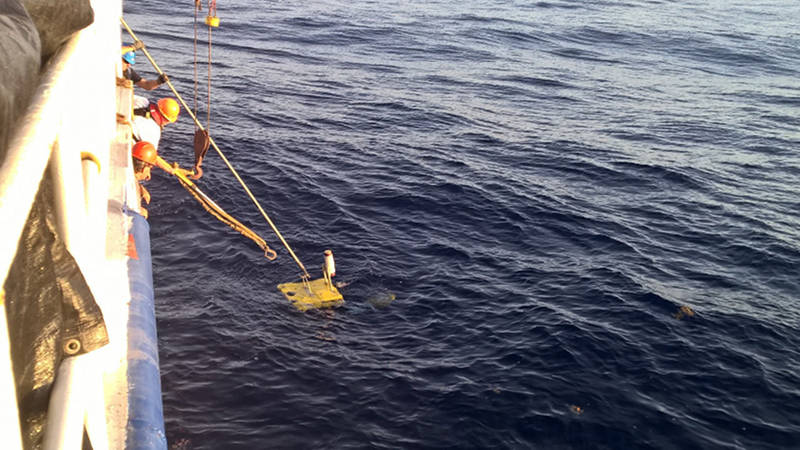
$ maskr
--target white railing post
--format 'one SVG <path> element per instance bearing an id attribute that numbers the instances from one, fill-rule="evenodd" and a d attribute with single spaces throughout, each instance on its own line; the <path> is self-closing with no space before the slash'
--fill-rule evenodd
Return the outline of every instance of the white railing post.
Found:
<path id="1" fill-rule="evenodd" d="M 5 309 L 5 293 L 0 286 L 0 405 L 4 405 L 0 409 L 0 434 L 3 438 L 3 447 L 12 450 L 22 450 L 22 445 L 14 377 L 11 358 L 7 324 L 7 317 Z"/>
<path id="2" fill-rule="evenodd" d="M 51 391 L 47 419 L 43 443 L 43 449 L 48 450 L 73 449 L 80 449 L 82 445 L 85 413 L 85 406 L 82 400 L 86 394 L 84 390 L 84 383 L 81 379 L 82 375 L 78 369 L 79 357 L 69 357 L 62 361 L 56 374 L 56 380 Z"/>
<path id="3" fill-rule="evenodd" d="M 119 17 L 122 11 L 121 1 L 92 0 L 96 21 L 72 38 L 54 56 L 25 114 L 26 118 L 16 130 L 0 168 L 0 231 L 5 236 L 0 242 L 0 280 L 5 280 L 16 253 L 17 245 L 48 163 L 53 181 L 58 233 L 80 268 L 93 292 L 107 277 L 105 262 L 109 180 L 110 146 L 116 134 L 116 108 L 115 81 L 120 49 Z M 96 351 L 84 355 L 66 358 L 58 369 L 53 385 L 44 437 L 45 448 L 81 449 L 85 425 L 96 449 L 108 448 L 104 379 L 105 362 L 111 359 L 108 352 Z M 0 402 L 0 433 L 4 448 L 21 448 L 20 428 L 7 328 L 5 308 L 0 308 Z"/>

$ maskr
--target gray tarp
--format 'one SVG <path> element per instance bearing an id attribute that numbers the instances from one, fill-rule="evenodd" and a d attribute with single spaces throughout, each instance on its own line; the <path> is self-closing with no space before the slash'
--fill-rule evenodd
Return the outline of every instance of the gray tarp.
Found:
<path id="1" fill-rule="evenodd" d="M 23 232 L 8 277 L 3 285 L 13 368 L 22 430 L 23 445 L 27 449 L 40 448 L 45 428 L 50 391 L 60 362 L 67 356 L 91 351 L 107 343 L 108 338 L 102 314 L 79 268 L 56 232 L 51 176 L 45 174 Z M 0 163 L 5 159 L 8 143 L 13 133 L 25 116 L 25 111 L 39 82 L 40 67 L 45 67 L 48 58 L 73 34 L 93 21 L 93 13 L 88 0 L 0 0 Z"/>
<path id="2" fill-rule="evenodd" d="M 93 22 L 94 16 L 89 0 L 0 0 L 0 162 L 4 159 L 8 143 L 13 130 L 19 125 L 18 120 L 22 117 L 39 81 L 40 63 L 42 68 L 56 50 L 73 35 Z"/>
<path id="3" fill-rule="evenodd" d="M 6 310 L 8 317 L 9 335 L 24 447 L 39 449 L 45 425 L 49 396 L 57 369 L 62 359 L 73 354 L 82 354 L 108 344 L 108 336 L 102 314 L 78 266 L 57 235 L 50 177 L 46 176 L 41 185 L 21 238 L 17 252 L 8 277 L 3 287 L 6 293 Z"/>
<path id="4" fill-rule="evenodd" d="M 40 64 L 40 40 L 33 22 L 22 5 L 18 0 L 0 0 L 0 162 L 4 159 L 8 142 L 17 123 L 34 92 L 38 82 L 38 76 Z"/>
<path id="5" fill-rule="evenodd" d="M 95 18 L 89 0 L 22 0 L 23 5 L 33 20 L 40 36 L 42 61 L 46 61 L 64 42 L 76 32 L 91 24 Z"/>

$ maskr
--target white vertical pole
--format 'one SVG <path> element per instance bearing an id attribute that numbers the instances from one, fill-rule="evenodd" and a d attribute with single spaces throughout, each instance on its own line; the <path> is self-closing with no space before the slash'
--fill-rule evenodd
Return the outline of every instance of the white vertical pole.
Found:
<path id="1" fill-rule="evenodd" d="M 81 369 L 80 359 L 87 354 L 82 356 L 65 358 L 60 364 L 50 396 L 46 430 L 43 443 L 43 450 L 78 449 L 82 448 L 83 433 L 84 429 L 85 407 L 84 400 L 86 393 L 85 377 Z"/>
<path id="2" fill-rule="evenodd" d="M 10 354 L 10 347 L 5 306 L 5 291 L 0 287 L 0 405 L 4 405 L 0 410 L 0 434 L 3 440 L 3 447 L 12 450 L 22 450 L 22 445 L 14 377 Z"/>
<path id="3" fill-rule="evenodd" d="M 81 263 L 85 262 L 84 251 L 86 247 L 84 241 L 86 222 L 86 210 L 84 200 L 83 180 L 80 155 L 80 150 L 75 148 L 75 142 L 67 138 L 68 132 L 61 134 L 54 147 L 50 162 L 54 189 L 54 201 L 56 209 L 58 233 L 64 242 L 67 249 L 83 268 Z"/>
<path id="4" fill-rule="evenodd" d="M 105 256 L 105 236 L 107 203 L 106 198 L 107 186 L 103 186 L 102 180 L 104 168 L 94 159 L 90 159 L 82 154 L 82 173 L 87 232 L 90 239 L 86 251 L 91 261 L 101 261 Z"/>

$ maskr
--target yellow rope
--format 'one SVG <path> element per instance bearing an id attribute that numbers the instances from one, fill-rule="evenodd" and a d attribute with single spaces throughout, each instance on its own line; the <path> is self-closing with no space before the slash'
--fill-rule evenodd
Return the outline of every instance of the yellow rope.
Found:
<path id="1" fill-rule="evenodd" d="M 216 218 L 244 236 L 252 240 L 265 252 L 265 256 L 270 260 L 274 260 L 277 256 L 274 250 L 270 248 L 264 239 L 247 227 L 231 216 L 206 195 L 191 181 L 181 173 L 176 171 L 175 174 L 181 184 L 204 208 L 208 212 Z"/>
<path id="2" fill-rule="evenodd" d="M 209 136 L 209 142 L 238 181 L 282 243 L 302 271 L 304 278 L 309 279 L 310 277 L 309 273 L 286 241 L 253 194 L 223 153 L 216 144 L 213 139 Z M 204 130 L 202 125 L 172 84 L 168 78 L 166 82 L 169 87 L 200 129 Z M 159 75 L 164 74 L 155 61 L 144 46 L 142 48 L 143 52 Z M 139 40 L 122 17 L 120 19 L 122 24 L 135 42 Z"/>

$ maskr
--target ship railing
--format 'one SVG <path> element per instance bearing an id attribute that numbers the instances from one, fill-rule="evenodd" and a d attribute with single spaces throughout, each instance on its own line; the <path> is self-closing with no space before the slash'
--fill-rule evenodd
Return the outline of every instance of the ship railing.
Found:
<path id="1" fill-rule="evenodd" d="M 0 276 L 4 285 L 17 250 L 18 243 L 43 177 L 50 176 L 53 180 L 58 233 L 75 259 L 93 292 L 102 278 L 106 244 L 106 216 L 108 208 L 109 177 L 104 175 L 110 164 L 111 143 L 117 134 L 115 81 L 119 74 L 120 34 L 119 21 L 122 11 L 122 1 L 92 1 L 95 17 L 94 23 L 71 38 L 49 62 L 32 102 L 20 120 L 0 169 Z M 98 427 L 105 428 L 103 400 L 102 361 L 92 352 L 80 356 L 67 358 L 60 366 L 52 391 L 43 448 L 81 449 L 86 422 L 95 421 Z M 5 306 L 0 308 L 0 434 L 5 449 L 21 449 L 20 425 Z M 114 443 L 100 433 L 90 437 L 94 449 L 114 447 Z M 4 304 L 4 295 L 0 289 L 0 305 Z"/>

